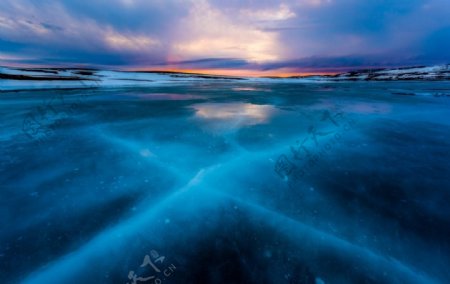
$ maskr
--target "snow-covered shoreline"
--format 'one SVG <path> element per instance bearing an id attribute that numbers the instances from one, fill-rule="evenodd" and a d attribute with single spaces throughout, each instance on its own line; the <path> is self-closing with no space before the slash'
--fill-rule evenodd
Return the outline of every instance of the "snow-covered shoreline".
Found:
<path id="1" fill-rule="evenodd" d="M 328 82 L 367 81 L 445 81 L 450 80 L 450 65 L 444 65 L 425 67 L 414 67 L 390 69 L 366 70 L 355 71 L 329 76 L 314 76 L 300 77 L 302 76 L 283 78 L 274 77 L 266 78 L 218 76 L 214 75 L 168 72 L 139 72 L 117 71 L 75 68 L 22 68 L 0 67 L 0 91 L 7 91 L 41 89 L 59 89 L 82 88 L 111 87 L 140 87 L 203 81 L 208 80 L 251 82 L 315 83 Z"/>
<path id="2" fill-rule="evenodd" d="M 445 65 L 429 66 L 424 66 L 401 68 L 388 69 L 368 70 L 354 71 L 341 74 L 333 77 L 334 80 L 351 80 L 362 81 L 360 80 L 369 81 L 404 81 L 408 80 L 427 81 L 433 81 L 450 80 L 450 63 Z"/>
<path id="3" fill-rule="evenodd" d="M 0 91 L 24 90 L 35 89 L 51 89 L 84 88 L 107 87 L 137 87 L 154 86 L 167 84 L 184 83 L 188 81 L 197 81 L 214 79 L 217 80 L 239 80 L 243 78 L 219 76 L 213 76 L 197 74 L 162 72 L 128 72 L 70 68 L 66 69 L 60 68 L 36 68 L 22 69 L 16 68 L 0 67 Z"/>

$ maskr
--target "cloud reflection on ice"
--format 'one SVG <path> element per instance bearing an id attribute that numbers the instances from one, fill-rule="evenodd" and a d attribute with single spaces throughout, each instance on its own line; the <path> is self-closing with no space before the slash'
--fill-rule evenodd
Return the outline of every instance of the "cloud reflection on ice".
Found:
<path id="1" fill-rule="evenodd" d="M 267 89 L 253 87 L 235 87 L 231 89 L 234 91 L 242 91 L 253 92 L 260 91 L 267 92 L 271 90 Z"/>
<path id="2" fill-rule="evenodd" d="M 259 105 L 247 103 L 206 103 L 202 104 L 197 104 L 192 106 L 196 111 L 196 117 L 214 123 L 216 126 L 228 128 L 238 128 L 243 126 L 247 126 L 266 123 L 276 110 L 273 106 L 267 105 Z"/>
<path id="3" fill-rule="evenodd" d="M 136 94 L 132 94 L 132 95 L 141 99 L 148 100 L 192 100 L 205 99 L 205 97 L 199 96 L 197 95 L 185 94 L 165 93 L 140 93 Z"/>
<path id="4" fill-rule="evenodd" d="M 329 100 L 324 100 L 319 103 L 308 107 L 310 109 L 322 110 L 323 109 L 338 109 L 347 113 L 370 114 L 386 114 L 392 112 L 392 107 L 389 103 L 373 102 L 355 102 L 347 101 L 341 105 L 337 105 L 336 103 Z"/>

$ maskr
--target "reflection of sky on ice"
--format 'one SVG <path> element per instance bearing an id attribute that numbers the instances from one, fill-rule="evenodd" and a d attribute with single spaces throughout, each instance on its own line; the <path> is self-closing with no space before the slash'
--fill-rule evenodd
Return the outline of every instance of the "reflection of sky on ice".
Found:
<path id="1" fill-rule="evenodd" d="M 255 92 L 262 91 L 260 92 L 270 91 L 270 89 L 262 88 L 253 87 L 245 86 L 240 86 L 242 87 L 238 87 L 232 88 L 233 91 L 237 91 L 250 92 Z"/>
<path id="2" fill-rule="evenodd" d="M 91 92 L 84 105 L 70 113 L 41 144 L 30 141 L 21 132 L 21 123 L 26 113 L 43 102 L 36 99 L 51 96 L 47 91 L 4 93 L 0 112 L 8 118 L 1 133 L 3 140 L 0 156 L 0 224 L 4 229 L 0 234 L 0 274 L 6 283 L 22 280 L 26 283 L 126 283 L 129 270 L 148 275 L 149 270 L 138 270 L 145 255 L 154 249 L 166 257 L 165 266 L 174 263 L 178 270 L 162 283 L 311 283 L 322 280 L 326 283 L 446 283 L 449 278 L 445 271 L 450 258 L 448 241 L 450 212 L 442 201 L 448 199 L 449 121 L 448 98 L 397 96 L 385 91 L 384 82 L 367 85 L 336 84 L 329 87 L 300 84 L 249 85 L 236 83 L 236 88 L 271 89 L 251 96 L 241 91 L 231 92 L 228 85 L 162 87 L 143 90 L 99 90 Z M 320 133 L 317 144 L 311 139 L 303 145 L 313 152 L 324 148 L 336 132 L 343 136 L 298 183 L 290 186 L 274 172 L 275 160 L 283 153 L 293 161 L 290 147 L 310 136 L 311 125 Z M 326 110 L 333 116 L 339 113 L 356 121 L 356 126 L 345 131 L 340 121 L 323 120 Z M 164 93 L 164 100 L 135 96 L 135 93 L 159 96 Z M 395 88 L 410 89 L 407 83 L 396 83 Z M 77 96 L 77 90 L 63 92 L 67 96 Z M 430 89 L 430 82 L 413 88 Z M 440 83 L 440 88 L 449 88 L 448 84 Z"/>
<path id="3" fill-rule="evenodd" d="M 334 102 L 327 100 L 322 101 L 322 102 L 312 106 L 310 106 L 310 109 L 328 109 L 335 110 L 339 109 L 341 111 L 348 113 L 370 114 L 381 113 L 388 113 L 392 111 L 392 107 L 389 103 L 371 102 L 357 102 L 347 101 L 337 105 Z"/>
<path id="4" fill-rule="evenodd" d="M 225 128 L 237 128 L 245 126 L 248 126 L 265 123 L 268 121 L 275 111 L 275 107 L 268 105 L 258 105 L 247 103 L 205 103 L 192 106 L 196 111 L 196 117 L 212 123 L 217 126 L 220 125 Z"/>
<path id="5" fill-rule="evenodd" d="M 187 100 L 200 99 L 204 99 L 204 97 L 194 95 L 186 94 L 180 94 L 160 93 L 155 93 L 141 94 L 137 93 L 139 94 L 132 94 L 132 95 L 145 100 Z"/>
<path id="6" fill-rule="evenodd" d="M 197 104 L 192 106 L 195 110 L 195 117 L 200 120 L 200 124 L 204 124 L 204 128 L 214 132 L 224 133 L 238 130 L 244 127 L 255 125 L 268 123 L 277 110 L 273 106 L 267 105 L 259 105 L 247 103 L 241 103 L 232 102 L 228 103 L 207 103 Z"/>

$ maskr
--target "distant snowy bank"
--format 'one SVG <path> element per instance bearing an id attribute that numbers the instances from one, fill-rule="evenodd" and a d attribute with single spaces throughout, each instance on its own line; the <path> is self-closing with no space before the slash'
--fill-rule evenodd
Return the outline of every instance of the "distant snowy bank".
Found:
<path id="1" fill-rule="evenodd" d="M 420 81 L 425 80 L 431 80 L 435 81 L 446 80 L 450 80 L 450 64 L 442 65 L 426 67 L 425 66 L 390 69 L 367 70 L 348 72 L 331 77 L 335 80 L 353 80 L 360 81 L 358 80 L 381 81 L 389 81 L 412 80 L 416 80 Z"/>
<path id="2" fill-rule="evenodd" d="M 153 86 L 163 84 L 167 84 L 180 83 L 188 81 L 195 81 L 211 79 L 220 80 L 242 80 L 242 78 L 219 76 L 213 76 L 198 74 L 177 73 L 171 72 L 138 72 L 112 71 L 88 69 L 66 68 L 14 68 L 0 67 L 0 90 L 16 90 L 66 88 L 82 88 L 105 87 L 136 87 Z"/>
<path id="3" fill-rule="evenodd" d="M 414 67 L 390 69 L 378 69 L 354 71 L 335 75 L 280 78 L 276 77 L 254 78 L 222 76 L 199 74 L 168 72 L 138 72 L 112 71 L 89 69 L 67 68 L 20 68 L 0 67 L 0 91 L 59 88 L 82 88 L 105 87 L 139 87 L 181 83 L 210 80 L 234 81 L 238 80 L 244 82 L 302 82 L 309 83 L 357 81 L 403 81 L 407 80 L 426 81 L 441 81 L 450 80 L 450 65 L 443 65 L 427 67 Z"/>

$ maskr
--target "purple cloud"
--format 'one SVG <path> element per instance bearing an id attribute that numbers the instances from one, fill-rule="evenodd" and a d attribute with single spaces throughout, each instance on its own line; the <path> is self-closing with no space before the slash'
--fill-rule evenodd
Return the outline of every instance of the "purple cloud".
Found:
<path id="1" fill-rule="evenodd" d="M 10 65 L 19 64 L 86 64 L 94 66 L 110 66 L 116 68 L 142 68 L 156 66 L 175 66 L 179 68 L 275 70 L 285 68 L 311 71 L 340 68 L 354 68 L 370 66 L 389 66 L 446 63 L 450 62 L 450 54 L 447 50 L 450 45 L 450 2 L 442 0 L 361 1 L 357 0 L 315 0 L 279 1 L 265 0 L 256 2 L 248 0 L 240 1 L 197 0 L 185 1 L 103 0 L 91 1 L 90 5 L 72 0 L 53 1 L 3 0 L 0 4 L 0 64 Z"/>

